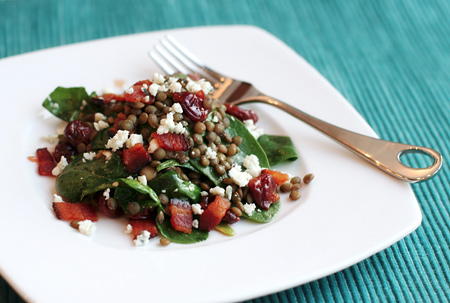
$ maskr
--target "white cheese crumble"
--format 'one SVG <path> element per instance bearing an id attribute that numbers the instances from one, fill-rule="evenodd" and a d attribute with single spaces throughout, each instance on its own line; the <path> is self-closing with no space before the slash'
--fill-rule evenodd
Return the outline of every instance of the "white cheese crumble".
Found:
<path id="1" fill-rule="evenodd" d="M 174 82 L 169 85 L 169 90 L 173 92 L 174 93 L 180 93 L 182 89 L 182 85 L 181 84 L 177 82 Z"/>
<path id="2" fill-rule="evenodd" d="M 61 156 L 61 158 L 59 162 L 56 167 L 52 170 L 52 175 L 55 176 L 59 176 L 67 165 L 68 165 L 67 159 L 63 156 Z"/>
<path id="3" fill-rule="evenodd" d="M 131 134 L 129 138 L 125 143 L 127 148 L 130 148 L 139 143 L 144 144 L 143 137 L 141 134 Z"/>
<path id="4" fill-rule="evenodd" d="M 208 192 L 204 191 L 203 190 L 200 194 L 202 195 L 200 196 L 207 196 L 210 194 Z"/>
<path id="5" fill-rule="evenodd" d="M 231 200 L 232 198 L 232 188 L 229 184 L 225 189 L 225 193 L 228 200 Z"/>
<path id="6" fill-rule="evenodd" d="M 134 89 L 131 85 L 131 87 L 129 87 L 126 91 L 127 94 L 133 94 L 134 93 Z"/>
<path id="7" fill-rule="evenodd" d="M 128 139 L 129 131 L 121 130 L 119 130 L 115 135 L 115 136 L 109 139 L 105 147 L 108 149 L 112 149 L 113 152 L 115 152 L 119 149 L 122 148 L 125 143 Z"/>
<path id="8" fill-rule="evenodd" d="M 54 196 L 53 202 L 57 203 L 64 202 L 64 201 L 61 196 L 60 196 L 56 194 L 52 195 Z"/>
<path id="9" fill-rule="evenodd" d="M 154 73 L 152 78 L 152 82 L 153 82 L 160 85 L 164 83 L 165 79 L 163 75 L 158 73 Z"/>
<path id="10" fill-rule="evenodd" d="M 157 130 L 157 134 L 162 135 L 160 134 L 165 134 L 170 132 L 178 134 L 181 134 L 185 132 L 185 129 L 181 122 L 174 123 L 174 113 L 170 112 L 167 114 L 165 119 L 161 119 L 160 124 Z"/>
<path id="11" fill-rule="evenodd" d="M 246 172 L 242 172 L 241 170 L 241 166 L 236 164 L 229 170 L 229 172 L 228 173 L 234 183 L 241 187 L 245 187 L 248 183 L 251 178 L 252 180 L 252 175 Z"/>
<path id="12" fill-rule="evenodd" d="M 171 108 L 172 111 L 176 113 L 183 113 L 183 110 L 180 104 L 181 103 L 174 103 Z"/>
<path id="13" fill-rule="evenodd" d="M 49 136 L 44 136 L 41 138 L 45 141 L 49 142 L 51 144 L 57 143 L 58 141 L 58 137 L 59 139 L 58 135 L 47 135 Z"/>
<path id="14" fill-rule="evenodd" d="M 96 156 L 96 152 L 87 152 L 83 153 L 83 158 L 89 161 L 90 161 L 94 160 Z"/>
<path id="15" fill-rule="evenodd" d="M 95 122 L 93 123 L 95 130 L 99 132 L 100 131 L 109 127 L 109 124 L 106 122 L 102 120 L 101 120 L 97 122 Z"/>
<path id="16" fill-rule="evenodd" d="M 105 200 L 108 200 L 110 197 L 110 188 L 106 189 L 103 193 L 104 198 L 105 196 Z"/>
<path id="17" fill-rule="evenodd" d="M 149 146 L 147 151 L 150 153 L 154 153 L 159 147 L 159 145 L 156 139 L 153 139 L 149 142 Z"/>
<path id="18" fill-rule="evenodd" d="M 126 227 L 125 231 L 124 232 L 128 234 L 131 234 L 133 232 L 133 228 L 131 224 L 128 224 Z"/>
<path id="19" fill-rule="evenodd" d="M 146 185 L 147 185 L 147 179 L 145 175 L 141 175 L 143 176 L 138 176 L 137 179 L 141 184 Z"/>
<path id="20" fill-rule="evenodd" d="M 198 228 L 199 224 L 199 221 L 196 219 L 195 218 L 192 222 L 192 226 L 195 228 Z"/>
<path id="21" fill-rule="evenodd" d="M 256 205 L 253 203 L 245 203 L 243 206 L 244 212 L 249 216 L 251 216 L 255 210 L 256 209 Z"/>
<path id="22" fill-rule="evenodd" d="M 150 237 L 151 233 L 146 230 L 143 230 L 140 235 L 138 235 L 136 239 L 134 241 L 135 246 L 144 246 L 148 244 L 149 242 Z"/>
<path id="23" fill-rule="evenodd" d="M 95 113 L 94 118 L 95 122 L 99 122 L 100 121 L 105 120 L 107 119 L 105 115 L 101 113 L 97 112 L 99 113 Z"/>
<path id="24" fill-rule="evenodd" d="M 249 120 L 243 120 L 244 124 L 251 134 L 257 139 L 262 135 L 264 134 L 264 132 L 262 128 L 257 127 L 252 119 L 247 119 Z"/>
<path id="25" fill-rule="evenodd" d="M 201 205 L 197 203 L 193 204 L 191 206 L 193 214 L 197 215 L 201 215 L 204 211 L 201 207 Z"/>
<path id="26" fill-rule="evenodd" d="M 211 188 L 209 192 L 214 195 L 219 196 L 224 196 L 225 194 L 225 189 L 222 188 L 218 186 L 217 186 L 213 188 Z"/>
<path id="27" fill-rule="evenodd" d="M 160 85 L 159 85 L 155 83 L 154 83 L 150 85 L 149 92 L 152 96 L 156 96 L 158 92 Z"/>
<path id="28" fill-rule="evenodd" d="M 83 234 L 88 235 L 92 235 L 96 230 L 96 224 L 90 220 L 86 220 L 78 222 L 78 230 Z"/>
<path id="29" fill-rule="evenodd" d="M 205 155 L 207 158 L 213 160 L 211 159 L 216 159 L 217 157 L 217 152 L 212 150 L 212 148 L 208 146 L 206 151 Z"/>
<path id="30" fill-rule="evenodd" d="M 196 93 L 202 89 L 201 85 L 194 81 L 189 78 L 188 79 L 188 83 L 186 85 L 186 90 L 191 93 Z"/>
<path id="31" fill-rule="evenodd" d="M 248 169 L 245 171 L 254 177 L 258 177 L 261 173 L 262 168 L 259 165 L 259 159 L 254 155 L 247 155 L 243 162 L 243 166 Z"/>

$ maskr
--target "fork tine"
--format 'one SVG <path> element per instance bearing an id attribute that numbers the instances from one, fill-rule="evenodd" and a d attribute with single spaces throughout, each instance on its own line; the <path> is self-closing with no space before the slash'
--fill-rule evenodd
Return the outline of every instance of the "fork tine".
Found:
<path id="1" fill-rule="evenodd" d="M 170 50 L 168 51 L 167 52 L 167 48 L 163 47 L 165 45 L 156 45 L 155 48 L 156 52 L 160 55 L 174 68 L 176 72 L 184 73 L 185 74 L 189 73 L 189 70 L 179 63 L 180 62 L 177 58 L 177 57 L 172 54 L 171 54 Z"/>
<path id="2" fill-rule="evenodd" d="M 194 64 L 204 72 L 201 74 L 206 74 L 216 79 L 216 81 L 223 82 L 225 77 L 219 73 L 207 67 L 202 61 L 183 45 L 172 36 L 167 34 L 165 42 L 166 41 L 167 41 L 176 49 L 178 53 L 180 53 L 191 62 Z M 182 61 L 179 57 L 178 59 L 183 63 L 187 60 Z"/>
<path id="3" fill-rule="evenodd" d="M 171 75 L 176 73 L 176 71 L 160 57 L 155 52 L 149 51 L 148 54 L 161 68 L 166 74 Z"/>

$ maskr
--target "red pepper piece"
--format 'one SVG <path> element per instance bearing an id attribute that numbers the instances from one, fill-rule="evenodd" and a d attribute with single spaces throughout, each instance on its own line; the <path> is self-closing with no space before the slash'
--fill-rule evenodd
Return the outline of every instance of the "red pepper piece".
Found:
<path id="1" fill-rule="evenodd" d="M 53 157 L 47 148 L 41 148 L 36 151 L 36 153 L 38 161 L 38 171 L 39 175 L 46 176 L 52 176 L 52 171 L 56 166 L 57 165 L 54 160 Z"/>
<path id="2" fill-rule="evenodd" d="M 155 238 L 158 234 L 156 224 L 154 220 L 130 220 L 129 223 L 133 228 L 133 232 L 134 238 L 135 240 L 139 234 L 140 235 L 142 231 L 147 230 L 150 234 L 150 238 Z"/>
<path id="3" fill-rule="evenodd" d="M 222 220 L 224 218 L 227 211 L 231 205 L 230 201 L 224 197 L 220 196 L 216 196 L 214 201 L 209 204 L 200 217 L 199 226 L 199 230 L 205 230 L 209 231 L 215 228 Z"/>
<path id="4" fill-rule="evenodd" d="M 191 207 L 190 202 L 179 199 L 171 199 L 169 207 L 171 213 L 171 217 L 170 221 L 175 230 L 181 231 L 181 232 L 189 234 L 192 232 L 192 228 L 193 216 Z"/>
<path id="5" fill-rule="evenodd" d="M 95 209 L 92 205 L 81 203 L 59 202 L 53 202 L 53 208 L 57 218 L 66 221 L 71 221 L 75 220 L 79 221 L 90 220 L 94 222 L 98 220 L 98 217 Z"/>
<path id="6" fill-rule="evenodd" d="M 151 157 L 147 151 L 141 143 L 137 143 L 132 147 L 123 151 L 123 161 L 126 167 L 130 174 L 134 174 L 138 172 L 147 164 L 151 161 Z"/>

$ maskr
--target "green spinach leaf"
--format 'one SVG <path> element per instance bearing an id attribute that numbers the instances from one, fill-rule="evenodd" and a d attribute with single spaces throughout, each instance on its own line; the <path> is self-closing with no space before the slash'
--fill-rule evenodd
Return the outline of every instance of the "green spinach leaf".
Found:
<path id="1" fill-rule="evenodd" d="M 193 228 L 191 234 L 188 234 L 175 230 L 172 226 L 170 222 L 170 218 L 166 216 L 165 220 L 161 223 L 157 222 L 157 226 L 162 236 L 166 237 L 171 241 L 175 243 L 186 244 L 191 244 L 203 241 L 207 239 L 209 235 L 209 232 L 200 230 Z"/>
<path id="2" fill-rule="evenodd" d="M 152 188 L 156 193 L 158 195 L 162 193 L 166 195 L 170 198 L 188 198 L 191 202 L 196 203 L 200 202 L 201 196 L 201 188 L 191 182 L 181 179 L 178 173 L 174 170 L 170 170 L 148 182 L 148 186 Z"/>
<path id="3" fill-rule="evenodd" d="M 128 176 L 129 174 L 120 158 L 117 154 L 113 154 L 110 160 L 106 161 L 104 157 L 83 162 L 83 155 L 81 154 L 74 158 L 70 164 L 66 167 L 56 181 L 56 189 L 58 193 L 66 198 L 71 202 L 77 202 L 81 200 L 83 196 L 83 189 L 87 192 L 92 192 L 92 189 L 98 189 L 107 184 L 116 179 Z"/>
<path id="4" fill-rule="evenodd" d="M 263 135 L 258 138 L 258 142 L 266 153 L 270 164 L 272 166 L 284 161 L 295 161 L 298 157 L 295 147 L 293 144 L 291 139 L 287 136 Z"/>
<path id="5" fill-rule="evenodd" d="M 97 134 L 94 138 L 91 144 L 92 144 L 92 148 L 95 150 L 98 150 L 105 149 L 105 147 L 107 143 L 110 138 L 109 133 L 108 135 L 107 129 L 104 129 L 97 133 Z"/>
<path id="6" fill-rule="evenodd" d="M 77 119 L 80 117 L 80 113 L 88 114 L 93 113 L 100 111 L 99 107 L 91 103 L 91 96 L 87 94 L 85 88 L 81 87 L 70 87 L 72 88 L 57 87 L 44 101 L 42 105 L 55 116 L 65 121 L 69 122 Z M 84 100 L 86 103 L 82 104 Z"/>
<path id="7" fill-rule="evenodd" d="M 270 208 L 267 210 L 257 208 L 250 217 L 246 213 L 242 212 L 242 217 L 244 217 L 252 221 L 259 223 L 267 223 L 273 220 L 279 212 L 280 210 L 281 204 L 279 200 L 278 202 L 271 204 Z"/>

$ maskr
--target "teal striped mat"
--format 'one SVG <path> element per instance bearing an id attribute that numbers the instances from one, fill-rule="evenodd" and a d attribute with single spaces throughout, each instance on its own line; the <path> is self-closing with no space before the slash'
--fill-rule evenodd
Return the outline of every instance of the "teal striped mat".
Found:
<path id="1" fill-rule="evenodd" d="M 234 0 L 227 1 L 195 0 L 190 1 L 162 0 L 152 1 L 110 0 L 0 0 L 0 58 L 54 46 L 119 35 L 172 28 L 222 24 L 251 24 L 261 27 L 283 40 L 322 73 L 354 106 L 382 138 L 432 147 L 440 151 L 446 159 L 450 159 L 450 3 L 446 0 L 414 1 L 376 1 L 286 0 L 282 1 Z M 450 170 L 446 162 L 440 174 L 431 181 L 411 186 L 423 212 L 423 223 L 415 232 L 391 247 L 356 265 L 328 277 L 272 295 L 248 301 L 253 303 L 300 302 L 450 302 L 450 202 Z M 13 303 L 24 302 L 4 280 L 0 277 L 0 303 Z M 411 159 L 412 163 L 420 163 L 421 159 Z"/>

